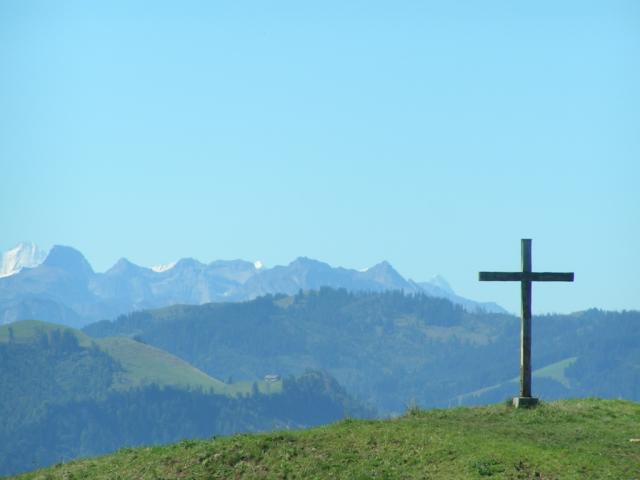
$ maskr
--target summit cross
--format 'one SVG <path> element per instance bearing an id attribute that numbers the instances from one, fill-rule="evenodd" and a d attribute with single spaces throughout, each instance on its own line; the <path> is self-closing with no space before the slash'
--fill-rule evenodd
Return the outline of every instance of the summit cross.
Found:
<path id="1" fill-rule="evenodd" d="M 513 402 L 516 407 L 529 407 L 537 405 L 538 399 L 531 396 L 531 321 L 532 281 L 554 281 L 573 282 L 575 273 L 532 272 L 531 239 L 521 239 L 521 250 L 522 272 L 479 272 L 479 281 L 519 281 L 521 285 L 521 329 L 520 342 L 521 346 L 520 363 L 520 392 L 519 397 L 514 397 Z"/>

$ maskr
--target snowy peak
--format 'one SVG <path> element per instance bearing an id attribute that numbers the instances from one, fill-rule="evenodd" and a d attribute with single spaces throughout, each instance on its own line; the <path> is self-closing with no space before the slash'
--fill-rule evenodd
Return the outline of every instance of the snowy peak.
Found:
<path id="1" fill-rule="evenodd" d="M 24 268 L 32 268 L 41 264 L 45 259 L 47 255 L 46 251 L 41 249 L 32 242 L 21 242 L 13 248 L 3 253 L 0 264 L 0 277 L 4 277 L 16 274 Z"/>
<path id="2" fill-rule="evenodd" d="M 174 261 L 169 263 L 157 265 L 151 267 L 151 270 L 157 273 L 161 273 L 169 270 L 176 266 L 177 262 L 178 261 Z"/>
<path id="3" fill-rule="evenodd" d="M 206 265 L 195 259 L 190 257 L 182 258 L 176 261 L 164 264 L 161 264 L 150 267 L 151 270 L 157 273 L 161 273 L 170 272 L 170 270 L 172 274 L 178 274 L 185 271 L 201 270 L 206 268 Z"/>

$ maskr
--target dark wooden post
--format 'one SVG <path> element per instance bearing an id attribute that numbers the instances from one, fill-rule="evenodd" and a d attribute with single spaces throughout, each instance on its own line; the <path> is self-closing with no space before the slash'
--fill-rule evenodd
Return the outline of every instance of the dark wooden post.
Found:
<path id="1" fill-rule="evenodd" d="M 531 397 L 531 321 L 532 285 L 530 280 L 524 279 L 521 282 L 521 340 L 520 379 L 520 397 Z M 528 273 L 532 272 L 531 246 L 531 239 L 521 239 L 522 273 Z"/>
<path id="2" fill-rule="evenodd" d="M 531 365 L 531 344 L 532 296 L 532 281 L 558 281 L 573 282 L 575 273 L 532 272 L 531 239 L 521 239 L 521 253 L 522 267 L 520 272 L 479 272 L 479 281 L 521 281 L 521 327 L 520 386 L 520 396 L 513 399 L 515 407 L 528 407 L 536 405 L 538 399 L 532 397 L 531 378 L 532 374 Z"/>

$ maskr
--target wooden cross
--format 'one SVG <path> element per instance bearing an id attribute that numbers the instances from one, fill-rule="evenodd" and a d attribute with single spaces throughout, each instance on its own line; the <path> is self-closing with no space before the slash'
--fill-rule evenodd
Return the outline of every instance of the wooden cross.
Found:
<path id="1" fill-rule="evenodd" d="M 531 239 L 521 239 L 522 272 L 479 272 L 479 281 L 521 281 L 521 327 L 520 384 L 520 396 L 513 399 L 515 407 L 523 407 L 534 406 L 537 402 L 537 398 L 532 397 L 531 392 L 531 315 L 532 281 L 556 281 L 573 282 L 575 273 L 532 272 Z"/>

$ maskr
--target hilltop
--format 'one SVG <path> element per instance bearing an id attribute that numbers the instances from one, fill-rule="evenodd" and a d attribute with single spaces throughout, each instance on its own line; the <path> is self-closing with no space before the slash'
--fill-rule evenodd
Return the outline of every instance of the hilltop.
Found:
<path id="1" fill-rule="evenodd" d="M 114 369 L 115 376 L 108 388 L 115 389 L 123 389 L 147 385 L 169 386 L 200 389 L 227 394 L 235 393 L 233 387 L 204 373 L 181 359 L 160 349 L 126 338 L 112 338 L 92 339 L 81 331 L 61 325 L 35 320 L 26 320 L 0 326 L 0 343 L 8 343 L 10 338 L 12 342 L 25 346 L 37 341 L 46 341 L 48 345 L 57 342 L 65 347 L 76 346 L 81 350 L 95 347 L 117 363 L 119 368 Z M 72 365 L 63 365 L 58 371 L 59 375 L 72 377 L 79 375 Z M 29 368 L 29 365 L 17 365 L 19 369 Z M 68 371 L 63 371 L 65 366 L 68 366 Z"/>
<path id="2" fill-rule="evenodd" d="M 184 441 L 172 445 L 122 450 L 112 455 L 73 462 L 22 475 L 20 479 L 193 478 L 404 478 L 586 479 L 633 479 L 640 473 L 640 443 L 630 440 L 640 438 L 640 404 L 626 401 L 588 399 L 544 403 L 534 410 L 515 410 L 504 405 L 424 411 L 411 409 L 402 417 L 386 421 L 346 420 L 328 426 L 295 432 L 243 435 L 199 441 Z"/>

